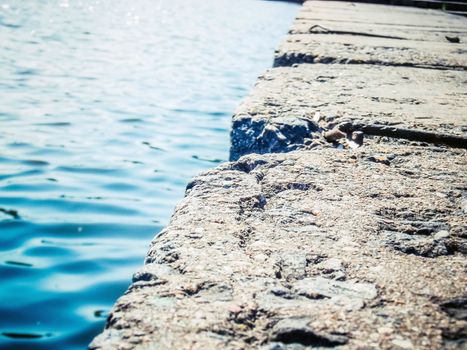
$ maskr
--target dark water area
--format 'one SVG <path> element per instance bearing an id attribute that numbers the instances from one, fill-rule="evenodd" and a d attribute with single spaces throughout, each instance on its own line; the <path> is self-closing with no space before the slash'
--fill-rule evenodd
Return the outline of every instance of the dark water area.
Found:
<path id="1" fill-rule="evenodd" d="M 0 0 L 0 345 L 0 349 L 83 349 L 102 328 L 111 306 L 130 284 L 132 274 L 143 262 L 150 240 L 168 221 L 174 206 L 183 196 L 185 185 L 192 176 L 228 158 L 230 116 L 262 71 L 271 66 L 273 50 L 286 32 L 297 10 L 297 4 L 252 0 L 76 0 Z"/>

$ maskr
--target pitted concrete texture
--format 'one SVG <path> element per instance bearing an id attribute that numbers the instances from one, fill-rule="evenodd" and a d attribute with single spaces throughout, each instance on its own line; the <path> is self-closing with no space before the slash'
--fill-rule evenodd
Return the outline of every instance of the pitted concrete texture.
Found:
<path id="1" fill-rule="evenodd" d="M 324 122 L 335 123 L 346 120 L 385 124 L 463 135 L 467 133 L 467 72 L 461 71 L 422 69 L 407 67 L 388 67 L 375 65 L 303 64 L 296 67 L 283 67 L 271 69 L 260 77 L 255 88 L 247 99 L 241 104 L 233 118 L 233 125 L 231 135 L 231 159 L 234 160 L 245 154 L 256 153 L 285 152 L 303 147 L 318 137 L 319 127 L 314 119 L 318 112 Z"/>
<path id="2" fill-rule="evenodd" d="M 335 347 L 345 349 L 422 349 L 457 348 L 465 339 L 465 290 L 466 266 L 467 198 L 466 151 L 424 147 L 398 146 L 391 148 L 376 145 L 372 149 L 301 151 L 284 154 L 247 156 L 209 171 L 194 179 L 188 186 L 186 197 L 177 207 L 170 224 L 152 243 L 145 265 L 135 276 L 129 291 L 119 299 L 110 315 L 106 330 L 94 340 L 90 349 L 299 349 Z M 374 160 L 382 155 L 391 160 L 389 166 Z"/>
<path id="3" fill-rule="evenodd" d="M 116 303 L 107 320 L 106 329 L 89 345 L 92 350 L 195 349 L 229 349 L 297 350 L 321 348 L 352 349 L 464 349 L 467 341 L 467 214 L 467 150 L 365 134 L 364 144 L 357 148 L 350 142 L 328 142 L 323 133 L 344 121 L 395 126 L 465 136 L 467 131 L 466 100 L 466 21 L 435 11 L 362 4 L 313 1 L 306 3 L 276 59 L 276 65 L 294 65 L 267 70 L 233 118 L 231 161 L 200 175 L 188 185 L 185 198 L 178 205 L 169 225 L 153 240 L 144 266 L 135 274 L 130 288 Z M 366 63 L 372 64 L 319 64 L 315 62 Z M 459 38 L 460 44 L 450 42 L 444 37 Z"/>
<path id="4" fill-rule="evenodd" d="M 307 1 L 292 28 L 289 35 L 276 52 L 274 66 L 290 66 L 297 63 L 331 63 L 360 64 L 364 63 L 384 65 L 426 67 L 441 69 L 467 69 L 467 22 L 465 18 L 444 13 L 440 11 L 357 3 L 318 1 Z"/>

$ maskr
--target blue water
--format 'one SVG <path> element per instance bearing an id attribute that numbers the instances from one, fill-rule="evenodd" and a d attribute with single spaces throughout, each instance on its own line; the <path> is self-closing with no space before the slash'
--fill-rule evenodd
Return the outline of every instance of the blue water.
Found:
<path id="1" fill-rule="evenodd" d="M 273 50 L 286 32 L 297 10 L 296 4 L 253 0 L 69 0 L 0 0 L 0 349 L 83 349 L 102 328 L 110 308 L 130 283 L 132 273 L 142 264 L 150 240 L 168 221 L 174 205 L 182 198 L 186 182 L 202 170 L 214 166 L 228 157 L 230 116 L 264 69 L 271 66 Z"/>

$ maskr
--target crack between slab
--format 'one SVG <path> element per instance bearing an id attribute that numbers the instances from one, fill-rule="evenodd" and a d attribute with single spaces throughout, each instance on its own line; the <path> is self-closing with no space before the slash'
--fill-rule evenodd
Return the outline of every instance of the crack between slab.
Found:
<path id="1" fill-rule="evenodd" d="M 359 36 L 370 37 L 390 39 L 403 40 L 408 40 L 407 38 L 396 36 L 385 35 L 379 34 L 375 34 L 363 32 L 345 31 L 338 30 L 334 30 L 324 27 L 320 25 L 312 25 L 314 26 L 310 27 L 307 34 L 324 34 L 347 35 Z M 288 33 L 291 34 L 293 33 Z"/>
<path id="2" fill-rule="evenodd" d="M 442 133 L 432 132 L 421 130 L 394 127 L 385 125 L 370 124 L 346 122 L 338 125 L 337 128 L 341 131 L 347 133 L 351 133 L 355 131 L 363 131 L 366 135 L 383 136 L 399 139 L 405 139 L 418 142 L 424 142 L 436 144 L 443 144 L 455 148 L 460 148 L 467 149 L 467 137 L 460 136 Z"/>
<path id="3" fill-rule="evenodd" d="M 275 57 L 273 66 L 274 68 L 281 67 L 290 67 L 296 64 L 312 64 L 316 63 L 325 64 L 352 64 L 369 65 L 393 67 L 408 67 L 422 69 L 447 70 L 454 70 L 463 71 L 467 70 L 467 66 L 434 64 L 421 64 L 404 62 L 404 63 L 389 62 L 378 60 L 360 60 L 345 58 L 340 59 L 333 57 L 325 57 L 303 53 L 286 53 Z"/>

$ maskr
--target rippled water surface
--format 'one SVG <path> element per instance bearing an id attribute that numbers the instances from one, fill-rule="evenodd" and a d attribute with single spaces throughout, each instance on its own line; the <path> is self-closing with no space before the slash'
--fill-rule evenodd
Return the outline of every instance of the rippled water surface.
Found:
<path id="1" fill-rule="evenodd" d="M 103 326 L 107 313 L 117 297 L 127 288 L 132 274 L 143 261 L 150 239 L 167 223 L 175 203 L 181 199 L 188 179 L 201 171 L 227 159 L 230 116 L 262 70 L 271 65 L 273 51 L 290 24 L 297 10 L 296 4 L 252 0 L 69 0 L 0 0 L 0 328 L 0 349 L 83 349 Z"/>

